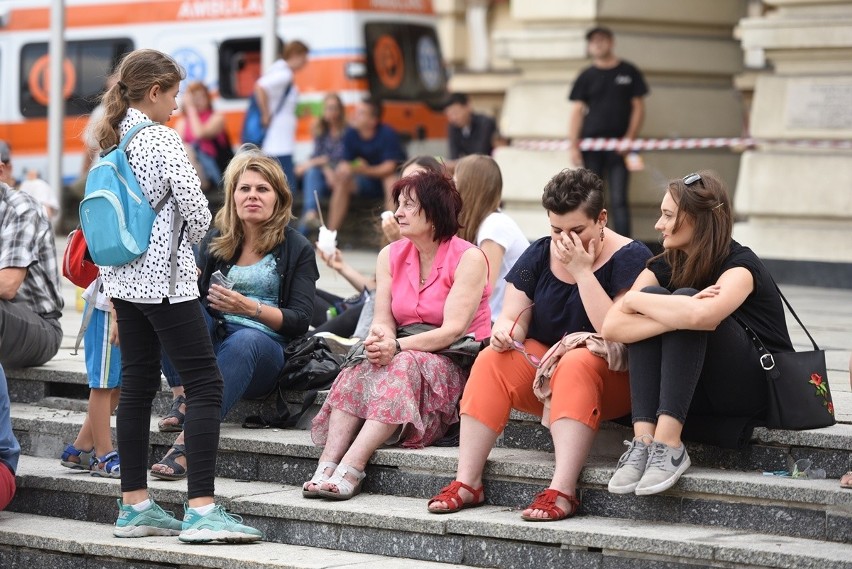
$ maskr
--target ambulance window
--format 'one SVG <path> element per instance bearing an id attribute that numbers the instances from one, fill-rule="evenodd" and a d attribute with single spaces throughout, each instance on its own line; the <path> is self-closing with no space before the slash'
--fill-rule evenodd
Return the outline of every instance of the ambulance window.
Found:
<path id="1" fill-rule="evenodd" d="M 98 103 L 99 98 L 103 91 L 106 76 L 112 71 L 122 55 L 133 49 L 133 42 L 127 38 L 72 41 L 66 43 L 66 59 L 64 67 L 64 94 L 66 102 L 65 113 L 68 117 L 90 113 Z M 20 95 L 20 113 L 26 117 L 46 117 L 49 97 L 49 82 L 44 80 L 49 74 L 48 43 L 32 43 L 24 45 L 21 51 L 21 72 L 19 85 Z"/>
<path id="2" fill-rule="evenodd" d="M 261 42 L 259 37 L 229 40 L 222 42 L 219 49 L 219 88 L 220 96 L 227 99 L 238 99 L 250 96 L 261 71 Z"/>
<path id="3" fill-rule="evenodd" d="M 365 24 L 365 43 L 367 47 L 367 67 L 370 90 L 373 96 L 385 100 L 415 100 L 438 105 L 446 96 L 446 75 L 436 33 L 433 27 L 413 24 L 383 23 L 376 22 Z"/>

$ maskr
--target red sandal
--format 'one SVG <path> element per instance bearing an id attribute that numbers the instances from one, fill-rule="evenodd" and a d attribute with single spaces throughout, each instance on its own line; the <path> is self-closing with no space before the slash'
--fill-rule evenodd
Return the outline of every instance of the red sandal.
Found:
<path id="1" fill-rule="evenodd" d="M 560 520 L 574 516 L 579 508 L 581 502 L 574 496 L 570 496 L 553 488 L 548 488 L 538 494 L 534 499 L 527 509 L 546 511 L 548 517 L 533 517 L 522 514 L 521 518 L 526 521 L 537 522 L 547 522 Z M 572 506 L 570 512 L 566 512 L 559 507 L 555 505 L 557 497 L 565 498 L 569 503 Z"/>
<path id="2" fill-rule="evenodd" d="M 477 489 L 475 489 L 470 486 L 459 481 L 455 480 L 440 490 L 439 494 L 430 499 L 427 505 L 428 512 L 435 514 L 443 514 L 454 513 L 464 509 L 478 507 L 484 505 L 484 485 Z M 464 489 L 473 495 L 473 501 L 465 503 L 459 493 L 459 489 Z M 434 502 L 444 502 L 448 505 L 446 509 L 432 509 L 428 507 Z"/>

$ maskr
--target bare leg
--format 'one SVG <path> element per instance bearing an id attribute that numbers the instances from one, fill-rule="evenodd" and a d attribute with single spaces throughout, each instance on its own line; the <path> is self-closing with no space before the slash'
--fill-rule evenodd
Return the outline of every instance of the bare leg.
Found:
<path id="1" fill-rule="evenodd" d="M 93 439 L 96 456 L 101 457 L 111 452 L 113 448 L 110 425 L 110 418 L 114 409 L 115 395 L 118 391 L 117 389 L 92 389 L 90 393 L 88 413 L 88 424 Z"/>
<path id="2" fill-rule="evenodd" d="M 393 211 L 397 208 L 394 205 L 392 189 L 395 182 L 397 178 L 396 174 L 392 174 L 383 178 L 382 181 L 384 190 L 385 204 L 385 210 Z"/>
<path id="3" fill-rule="evenodd" d="M 176 386 L 171 388 L 174 400 L 181 396 L 185 395 L 184 389 L 182 385 Z M 178 425 L 178 419 L 175 417 L 169 417 L 161 420 L 159 425 Z M 185 404 L 181 404 L 178 409 L 180 412 L 184 413 L 186 412 L 186 408 Z"/>
<path id="4" fill-rule="evenodd" d="M 677 448 L 681 447 L 681 434 L 684 426 L 677 419 L 661 413 L 658 418 L 658 422 L 653 436 L 655 441 L 665 444 L 670 447 Z"/>
<path id="5" fill-rule="evenodd" d="M 482 486 L 482 475 L 487 458 L 499 435 L 484 424 L 471 416 L 462 414 L 460 425 L 460 437 L 458 467 L 456 479 L 476 489 Z M 467 503 L 473 499 L 473 495 L 465 489 L 459 488 L 459 496 Z M 447 502 L 435 502 L 429 506 L 429 510 L 441 510 L 448 509 Z"/>
<path id="6" fill-rule="evenodd" d="M 342 224 L 347 214 L 352 194 L 354 193 L 356 188 L 354 175 L 351 171 L 351 167 L 347 164 L 343 163 L 338 166 L 336 183 L 332 188 L 332 193 L 329 203 L 328 230 L 338 230 Z"/>
<path id="7" fill-rule="evenodd" d="M 398 425 L 381 423 L 374 420 L 366 420 L 349 448 L 339 462 L 350 466 L 360 471 L 364 470 L 370 458 L 379 447 L 392 436 Z M 329 483 L 324 483 L 320 486 L 323 490 L 338 491 L 337 486 Z M 348 473 L 345 478 L 353 484 L 357 484 L 357 481 Z"/>
<path id="8" fill-rule="evenodd" d="M 341 410 L 333 408 L 330 415 L 328 431 L 330 435 L 318 462 L 329 462 L 338 464 L 358 434 L 364 420 Z M 304 484 L 304 490 L 312 492 L 318 489 L 316 484 Z M 325 475 L 330 477 L 333 473 L 326 469 Z"/>
<path id="9" fill-rule="evenodd" d="M 575 496 L 578 479 L 592 446 L 596 432 L 585 424 L 571 419 L 564 418 L 551 423 L 550 428 L 554 443 L 555 471 L 550 487 L 571 496 Z M 535 509 L 526 509 L 522 514 L 530 517 L 547 518 L 548 513 Z M 571 505 L 563 497 L 557 497 L 556 506 L 567 512 L 571 510 Z"/>

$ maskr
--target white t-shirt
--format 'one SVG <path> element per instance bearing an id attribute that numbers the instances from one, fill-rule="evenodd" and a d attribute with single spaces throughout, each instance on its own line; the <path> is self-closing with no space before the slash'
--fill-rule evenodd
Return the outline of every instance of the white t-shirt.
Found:
<path id="1" fill-rule="evenodd" d="M 82 294 L 83 299 L 90 303 L 94 302 L 95 308 L 109 313 L 111 309 L 111 303 L 109 297 L 106 296 L 101 289 L 101 280 L 97 277 L 85 290 Z"/>
<path id="2" fill-rule="evenodd" d="M 284 156 L 293 154 L 295 146 L 296 124 L 296 109 L 298 98 L 298 88 L 294 85 L 287 94 L 287 98 L 281 106 L 281 100 L 287 88 L 293 81 L 293 72 L 283 59 L 278 59 L 263 76 L 258 79 L 258 84 L 266 92 L 268 99 L 269 111 L 271 115 L 270 123 L 262 147 L 263 152 L 272 156 Z"/>
<path id="3" fill-rule="evenodd" d="M 26 179 L 22 181 L 18 189 L 28 194 L 45 207 L 45 213 L 52 220 L 59 209 L 59 204 L 54 192 L 47 182 L 39 178 L 33 179 Z M 54 215 L 52 216 L 48 215 L 47 208 L 52 208 Z"/>
<path id="4" fill-rule="evenodd" d="M 493 321 L 501 314 L 505 285 L 505 276 L 528 246 L 529 242 L 516 222 L 510 216 L 498 211 L 490 214 L 484 219 L 477 232 L 476 241 L 477 246 L 481 246 L 484 241 L 489 240 L 493 241 L 505 250 L 500 268 L 490 267 L 491 271 L 498 270 L 498 278 L 492 291 L 489 301 Z"/>

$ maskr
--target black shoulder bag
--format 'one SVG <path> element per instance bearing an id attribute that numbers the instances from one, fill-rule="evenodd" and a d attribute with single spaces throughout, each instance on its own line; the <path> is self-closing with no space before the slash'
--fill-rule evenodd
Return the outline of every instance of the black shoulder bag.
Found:
<path id="1" fill-rule="evenodd" d="M 817 344 L 776 284 L 776 289 L 788 309 L 809 338 L 814 348 L 812 351 L 776 353 L 770 353 L 754 332 L 739 317 L 733 317 L 745 330 L 754 344 L 759 354 L 759 363 L 767 376 L 769 400 L 766 420 L 768 428 L 776 429 L 799 430 L 821 428 L 835 424 L 834 409 L 827 376 L 825 353 Z"/>

